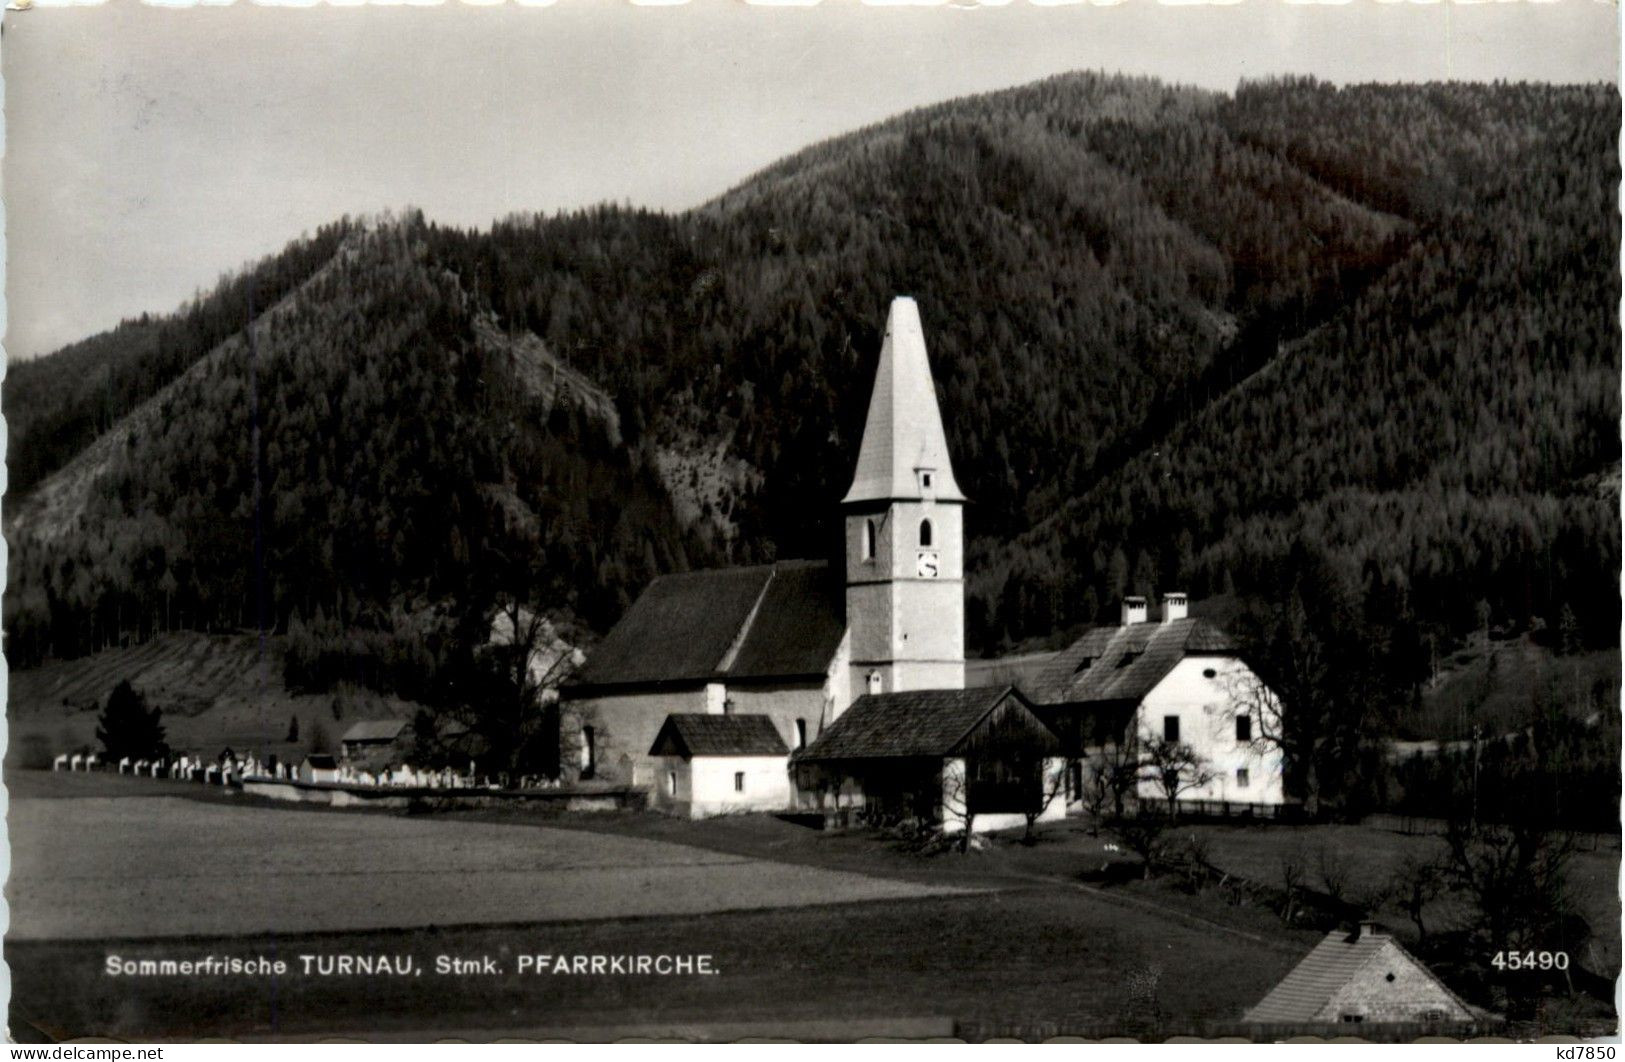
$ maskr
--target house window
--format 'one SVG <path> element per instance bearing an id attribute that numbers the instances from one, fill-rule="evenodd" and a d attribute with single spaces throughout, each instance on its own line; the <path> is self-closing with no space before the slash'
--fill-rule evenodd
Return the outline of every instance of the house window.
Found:
<path id="1" fill-rule="evenodd" d="M 1364 1021 L 1364 1015 L 1353 1013 L 1345 1012 L 1340 1015 L 1340 1021 L 1344 1023 L 1360 1023 Z"/>
<path id="2" fill-rule="evenodd" d="M 1163 726 L 1163 737 L 1165 741 L 1177 743 L 1180 739 L 1180 730 L 1179 717 L 1175 715 L 1165 715 Z"/>
<path id="3" fill-rule="evenodd" d="M 1217 677 L 1217 670 L 1212 668 L 1208 668 L 1203 670 L 1203 677 L 1211 680 Z"/>
<path id="4" fill-rule="evenodd" d="M 1249 787 L 1250 781 L 1250 776 L 1248 768 L 1238 768 L 1235 773 L 1237 787 L 1245 789 Z"/>
<path id="5" fill-rule="evenodd" d="M 677 792 L 678 780 L 677 772 L 673 770 L 668 772 L 667 781 L 668 795 L 675 797 Z"/>
<path id="6" fill-rule="evenodd" d="M 795 722 L 796 734 L 796 748 L 804 748 L 807 743 L 807 725 L 805 719 L 798 718 Z"/>
<path id="7" fill-rule="evenodd" d="M 1249 743 L 1252 739 L 1251 715 L 1238 715 L 1235 720 L 1235 735 L 1238 743 Z"/>
<path id="8" fill-rule="evenodd" d="M 596 760 L 596 748 L 594 727 L 586 726 L 581 729 L 581 751 L 580 756 L 581 778 L 591 778 L 595 772 Z"/>
<path id="9" fill-rule="evenodd" d="M 867 686 L 869 694 L 878 694 L 882 692 L 882 681 L 880 672 L 877 669 L 869 673 L 867 679 Z"/>
<path id="10" fill-rule="evenodd" d="M 862 551 L 862 558 L 866 561 L 872 561 L 876 554 L 877 528 L 873 519 L 866 519 L 864 525 Z"/>
<path id="11" fill-rule="evenodd" d="M 1116 665 L 1119 669 L 1128 667 L 1140 657 L 1141 653 L 1137 651 L 1127 651 L 1121 656 Z"/>
<path id="12" fill-rule="evenodd" d="M 745 787 L 745 776 L 744 772 L 735 772 L 734 777 L 734 792 L 743 792 Z"/>
<path id="13" fill-rule="evenodd" d="M 919 536 L 919 543 L 921 547 L 929 547 L 933 545 L 933 529 L 930 521 L 927 519 L 921 521 Z"/>
<path id="14" fill-rule="evenodd" d="M 1090 668 L 1094 658 L 1090 656 L 1084 656 L 1075 667 L 1074 674 L 1080 673 Z"/>
<path id="15" fill-rule="evenodd" d="M 933 471 L 923 469 L 918 471 L 921 490 L 931 490 L 933 483 Z"/>

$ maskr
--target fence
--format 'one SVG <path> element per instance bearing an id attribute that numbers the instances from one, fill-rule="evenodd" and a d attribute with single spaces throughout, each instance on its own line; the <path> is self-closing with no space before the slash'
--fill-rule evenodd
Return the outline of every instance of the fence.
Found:
<path id="1" fill-rule="evenodd" d="M 1360 820 L 1361 824 L 1370 827 L 1413 836 L 1446 836 L 1449 830 L 1449 821 L 1443 818 L 1385 813 L 1374 813 L 1365 816 Z M 1568 835 L 1573 838 L 1577 849 L 1586 852 L 1594 852 L 1604 849 L 1619 850 L 1621 843 L 1620 834 L 1582 831 L 1570 831 Z"/>
<path id="2" fill-rule="evenodd" d="M 1196 799 L 1181 799 L 1176 803 L 1180 818 L 1188 819 L 1250 820 L 1289 823 L 1301 823 L 1307 821 L 1300 804 L 1292 803 L 1276 804 L 1246 803 L 1218 800 Z"/>

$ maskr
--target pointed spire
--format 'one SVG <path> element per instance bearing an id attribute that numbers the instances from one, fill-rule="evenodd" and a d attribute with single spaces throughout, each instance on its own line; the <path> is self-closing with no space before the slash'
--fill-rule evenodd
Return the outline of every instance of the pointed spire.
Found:
<path id="1" fill-rule="evenodd" d="M 854 478 L 843 504 L 899 498 L 914 499 L 931 496 L 941 501 L 964 501 L 952 470 L 917 305 L 911 297 L 897 297 L 891 306 Z M 930 488 L 922 486 L 920 471 L 930 472 Z"/>

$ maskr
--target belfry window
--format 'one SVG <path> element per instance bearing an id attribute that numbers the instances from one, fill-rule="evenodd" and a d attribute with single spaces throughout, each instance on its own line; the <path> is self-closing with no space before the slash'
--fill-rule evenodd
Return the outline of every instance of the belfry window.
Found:
<path id="1" fill-rule="evenodd" d="M 921 522 L 919 534 L 919 543 L 921 547 L 929 547 L 933 545 L 933 529 L 930 521 L 927 519 Z"/>
<path id="2" fill-rule="evenodd" d="M 873 519 L 867 519 L 864 525 L 862 551 L 862 556 L 865 561 L 874 560 L 876 553 L 877 528 Z"/>
<path id="3" fill-rule="evenodd" d="M 872 670 L 867 677 L 867 686 L 869 694 L 878 694 L 882 692 L 882 680 L 881 673 L 877 670 Z"/>

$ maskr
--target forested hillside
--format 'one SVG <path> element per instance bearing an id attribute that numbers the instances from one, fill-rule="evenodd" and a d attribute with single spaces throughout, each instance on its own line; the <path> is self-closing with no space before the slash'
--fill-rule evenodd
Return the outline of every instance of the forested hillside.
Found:
<path id="1" fill-rule="evenodd" d="M 654 573 L 696 565 L 832 553 L 888 302 L 898 292 L 919 299 L 959 481 L 969 495 L 970 645 L 984 652 L 1055 639 L 1112 611 L 1121 592 L 1261 593 L 1294 543 L 1326 556 L 1383 624 L 1404 625 L 1440 646 L 1472 629 L 1560 627 L 1598 646 L 1618 639 L 1619 415 L 1617 91 L 1612 86 L 1244 84 L 1232 97 L 1114 76 L 1073 75 L 914 112 L 799 153 L 681 216 L 611 206 L 560 216 L 517 216 L 480 233 L 443 228 L 419 218 L 336 226 L 171 317 L 147 318 L 15 371 L 5 385 L 15 488 L 33 494 L 7 509 L 13 564 L 5 624 L 15 663 L 81 652 L 167 626 L 316 628 L 341 649 L 325 667 L 382 686 L 431 682 L 453 631 L 506 591 L 602 631 Z"/>

